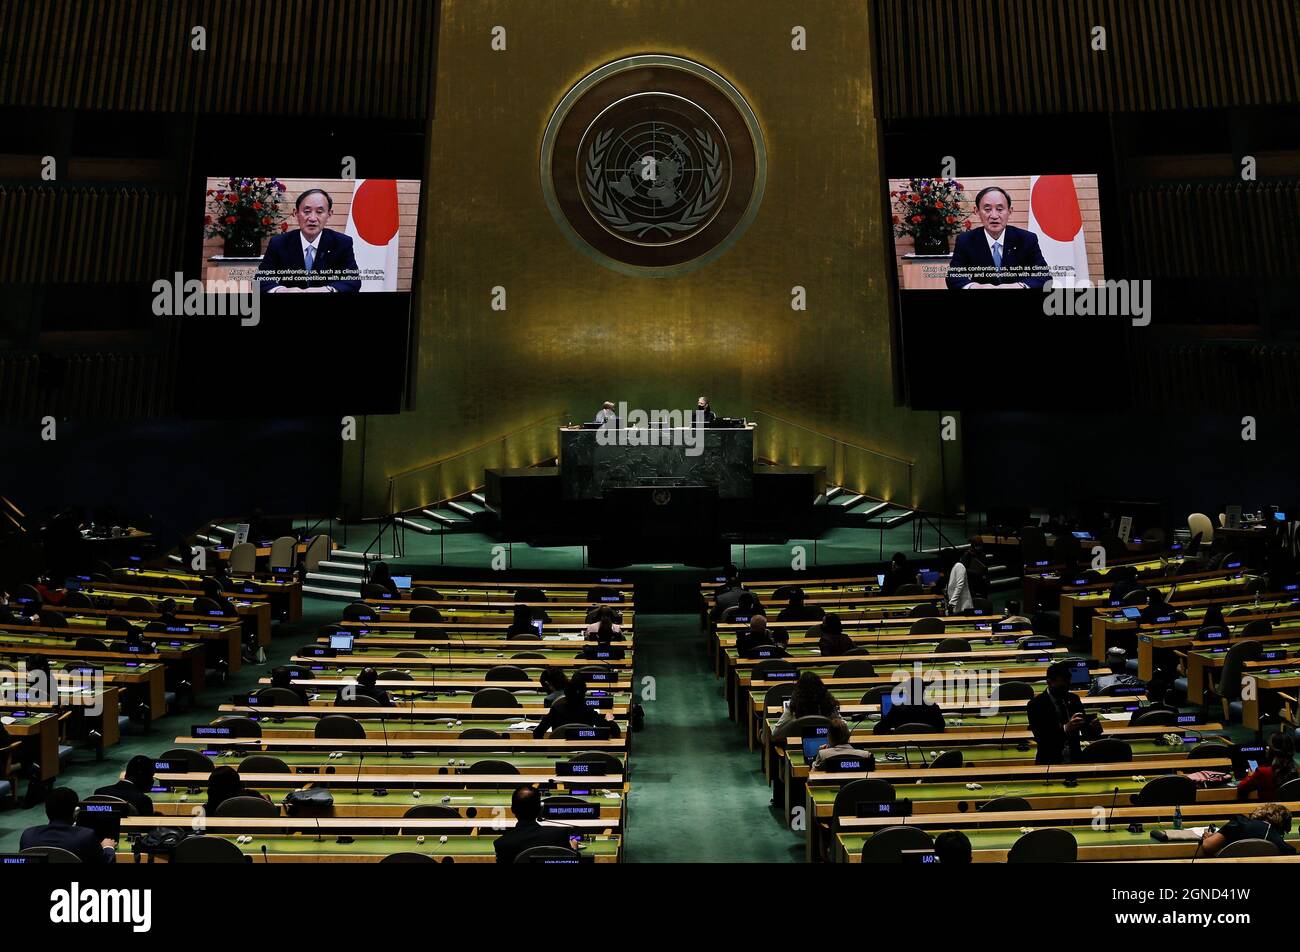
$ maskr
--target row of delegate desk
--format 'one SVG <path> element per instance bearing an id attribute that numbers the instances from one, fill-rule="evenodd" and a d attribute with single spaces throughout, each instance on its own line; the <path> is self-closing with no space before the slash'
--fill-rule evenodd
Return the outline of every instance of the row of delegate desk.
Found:
<path id="1" fill-rule="evenodd" d="M 1138 701 L 1129 697 L 1086 697 L 1084 706 L 1104 719 L 1107 737 L 1123 739 L 1131 746 L 1132 762 L 1037 767 L 1023 701 L 980 701 L 962 706 L 945 706 L 946 729 L 943 733 L 874 735 L 870 730 L 880 715 L 880 703 L 868 694 L 872 688 L 899 683 L 894 668 L 914 677 L 919 662 L 923 676 L 948 677 L 970 665 L 998 673 L 999 681 L 1022 680 L 1041 691 L 1046 663 L 1065 652 L 1045 645 L 1026 650 L 1022 633 L 998 632 L 998 620 L 985 617 L 944 618 L 942 634 L 913 634 L 908 601 L 870 596 L 870 581 L 863 579 L 864 594 L 854 601 L 839 590 L 834 597 L 859 615 L 844 626 L 867 653 L 822 659 L 807 621 L 798 623 L 781 662 L 736 656 L 735 637 L 744 623 L 710 625 L 711 643 L 734 701 L 732 708 L 756 747 L 761 740 L 764 769 L 773 785 L 774 799 L 790 808 L 796 827 L 802 821 L 810 861 L 824 852 L 830 858 L 857 862 L 871 833 L 904 822 L 940 830 L 964 827 L 972 840 L 976 861 L 1002 861 L 1024 828 L 1045 825 L 1074 827 L 1069 810 L 1085 809 L 1090 822 L 1096 808 L 1124 798 L 1123 810 L 1157 824 L 1172 819 L 1172 807 L 1144 807 L 1130 803 L 1149 779 L 1166 773 L 1211 770 L 1232 774 L 1232 746 L 1209 747 L 1220 739 L 1221 726 L 1184 713 L 1175 726 L 1128 724 Z M 770 731 L 782 713 L 781 698 L 791 683 L 791 671 L 816 670 L 841 705 L 840 713 L 851 725 L 851 742 L 873 753 L 872 771 L 810 770 L 799 735 L 773 744 Z M 1191 853 L 1186 843 L 1162 843 L 1127 831 L 1132 818 L 1121 825 L 1096 831 L 1085 821 L 1078 838 L 1081 859 L 1177 858 Z M 837 795 L 851 782 L 868 779 L 887 779 L 914 812 L 910 819 L 834 815 Z M 1223 820 L 1234 812 L 1235 784 L 1223 783 L 1197 792 L 1201 806 L 1187 808 Z M 981 803 L 1005 796 L 1023 797 L 1033 806 L 1036 819 L 977 813 Z M 936 640 L 955 636 L 968 639 L 970 652 L 934 653 Z M 841 664 L 859 666 L 864 660 L 876 668 L 874 676 L 837 677 Z M 928 763 L 948 751 L 961 751 L 962 766 L 931 768 Z M 800 580 L 805 593 L 816 587 L 816 581 Z M 773 677 L 750 677 L 766 668 Z M 970 810 L 978 820 L 962 819 Z"/>
<path id="2" fill-rule="evenodd" d="M 329 817 L 205 818 L 207 832 L 232 838 L 253 837 L 239 847 L 260 861 L 373 862 L 395 853 L 422 853 L 443 862 L 493 862 L 493 834 L 515 822 L 509 812 L 510 795 L 520 782 L 540 784 L 548 793 L 547 806 L 584 839 L 581 854 L 597 862 L 616 862 L 621 856 L 625 818 L 633 646 L 630 603 L 624 606 L 623 642 L 614 645 L 621 657 L 579 657 L 586 605 L 567 606 L 582 616 L 553 623 L 543 639 L 505 637 L 507 624 L 495 620 L 496 604 L 469 604 L 456 620 L 431 626 L 406 622 L 400 610 L 337 626 L 356 635 L 350 653 L 331 652 L 329 631 L 303 647 L 288 665 L 292 683 L 312 693 L 308 704 L 264 706 L 256 694 L 220 706 L 222 717 L 256 718 L 259 737 L 221 733 L 221 719 L 176 738 L 176 744 L 201 751 L 215 765 L 237 766 L 252 754 L 277 758 L 289 772 L 240 773 L 247 785 L 279 799 L 281 794 L 306 787 L 329 788 L 335 801 Z M 592 689 L 606 692 L 599 704 L 620 726 L 620 737 L 532 737 L 532 728 L 546 712 L 537 679 L 542 667 L 589 670 Z M 159 772 L 154 806 L 165 815 L 188 816 L 205 797 L 206 772 Z M 333 692 L 354 681 L 363 666 L 381 669 L 380 685 L 393 694 L 393 707 L 337 705 Z M 344 713 L 360 722 L 365 738 L 315 737 L 319 717 Z M 518 706 L 476 706 L 474 694 L 488 687 L 511 690 Z M 440 806 L 448 816 L 413 818 L 404 816 L 411 807 Z M 503 680 L 489 674 L 504 665 L 524 670 L 526 680 Z M 138 832 L 157 825 L 157 819 L 127 818 L 122 831 Z"/>

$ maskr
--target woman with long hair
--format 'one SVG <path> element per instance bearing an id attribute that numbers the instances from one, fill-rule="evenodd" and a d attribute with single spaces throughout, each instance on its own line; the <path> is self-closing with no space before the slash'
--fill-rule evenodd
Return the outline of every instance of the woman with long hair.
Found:
<path id="1" fill-rule="evenodd" d="M 817 715 L 832 718 L 838 715 L 839 705 L 822 680 L 816 673 L 810 670 L 805 670 L 800 675 L 787 706 L 771 732 L 772 741 L 781 741 L 788 737 L 794 723 L 800 717 Z"/>
<path id="2" fill-rule="evenodd" d="M 1267 746 L 1268 764 L 1262 764 L 1241 781 L 1237 789 L 1237 800 L 1249 800 L 1251 793 L 1257 791 L 1260 801 L 1274 801 L 1278 790 L 1287 782 L 1297 776 L 1297 768 L 1294 760 L 1295 754 L 1295 745 L 1293 736 L 1278 732 L 1271 736 Z"/>

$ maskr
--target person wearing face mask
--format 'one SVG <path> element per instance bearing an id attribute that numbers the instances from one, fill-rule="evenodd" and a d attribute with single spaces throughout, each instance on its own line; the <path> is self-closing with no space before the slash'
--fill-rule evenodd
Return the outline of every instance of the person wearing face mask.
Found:
<path id="1" fill-rule="evenodd" d="M 708 400 L 705 396 L 699 396 L 695 413 L 695 418 L 705 424 L 709 424 L 713 423 L 715 419 L 715 415 Z"/>
<path id="2" fill-rule="evenodd" d="M 1030 729 L 1034 737 L 1037 749 L 1035 763 L 1042 765 L 1076 762 L 1079 756 L 1083 739 L 1094 740 L 1102 734 L 1099 718 L 1085 714 L 1082 702 L 1071 690 L 1071 665 L 1065 662 L 1056 662 L 1048 667 L 1046 673 L 1047 689 L 1028 702 L 1026 709 Z"/>

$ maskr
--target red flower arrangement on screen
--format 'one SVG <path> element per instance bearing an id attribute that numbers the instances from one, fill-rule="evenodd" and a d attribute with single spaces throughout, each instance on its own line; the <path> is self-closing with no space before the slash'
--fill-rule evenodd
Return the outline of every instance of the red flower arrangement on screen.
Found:
<path id="1" fill-rule="evenodd" d="M 212 238 L 258 240 L 288 229 L 288 222 L 279 223 L 281 197 L 287 188 L 275 178 L 229 178 L 223 185 L 207 191 L 208 212 L 205 216 L 205 237 Z"/>
<path id="2" fill-rule="evenodd" d="M 970 212 L 966 207 L 967 198 L 961 183 L 953 179 L 933 178 L 914 178 L 909 180 L 905 189 L 890 191 L 894 209 L 893 222 L 896 235 L 917 238 L 948 238 L 964 230 L 963 223 Z"/>

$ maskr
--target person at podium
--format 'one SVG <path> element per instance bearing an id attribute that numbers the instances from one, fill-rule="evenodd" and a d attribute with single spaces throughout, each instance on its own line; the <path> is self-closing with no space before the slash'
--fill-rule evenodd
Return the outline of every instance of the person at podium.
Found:
<path id="1" fill-rule="evenodd" d="M 704 424 L 709 424 L 713 423 L 716 417 L 707 398 L 701 395 L 698 399 L 693 422 L 701 422 Z"/>
<path id="2" fill-rule="evenodd" d="M 612 426 L 618 426 L 618 421 L 614 403 L 607 401 L 602 406 L 595 416 L 594 423 L 601 426 L 607 425 Z"/>

